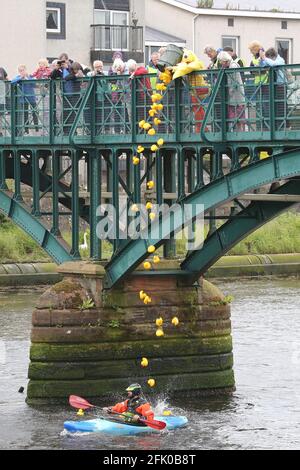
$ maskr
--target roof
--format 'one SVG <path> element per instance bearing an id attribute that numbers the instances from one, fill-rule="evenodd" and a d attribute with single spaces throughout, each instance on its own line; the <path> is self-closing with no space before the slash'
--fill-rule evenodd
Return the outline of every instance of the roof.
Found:
<path id="1" fill-rule="evenodd" d="M 210 16 L 242 17 L 258 18 L 281 19 L 300 20 L 300 13 L 276 12 L 265 11 L 235 10 L 223 9 L 219 9 L 211 8 L 213 9 L 197 8 L 177 0 L 159 0 L 162 2 L 170 5 L 176 8 L 187 11 L 195 15 Z"/>
<path id="2" fill-rule="evenodd" d="M 181 43 L 185 44 L 187 40 L 171 35 L 167 34 L 164 32 L 154 29 L 150 27 L 146 26 L 145 29 L 145 41 L 151 43 Z"/>
<path id="3" fill-rule="evenodd" d="M 237 9 L 242 11 L 245 10 L 255 10 L 270 12 L 275 8 L 279 11 L 292 12 L 300 12 L 300 7 L 299 0 L 285 0 L 284 2 L 280 2 L 280 0 L 231 0 L 229 3 L 228 0 L 214 0 L 213 8 L 220 9 L 225 9 L 232 10 Z M 183 3 L 197 8 L 198 0 L 177 0 Z"/>

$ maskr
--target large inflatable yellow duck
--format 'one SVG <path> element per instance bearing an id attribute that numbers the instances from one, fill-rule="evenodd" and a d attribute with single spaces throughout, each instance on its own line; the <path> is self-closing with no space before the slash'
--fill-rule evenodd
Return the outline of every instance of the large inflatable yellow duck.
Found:
<path id="1" fill-rule="evenodd" d="M 204 70 L 205 68 L 203 62 L 199 60 L 195 53 L 190 50 L 184 49 L 183 57 L 180 63 L 173 67 L 173 80 L 178 79 L 176 78 L 182 77 L 196 71 Z M 198 86 L 201 86 L 205 84 L 204 78 L 200 75 L 197 76 L 202 79 L 202 83 L 197 83 Z"/>
<path id="2" fill-rule="evenodd" d="M 174 81 L 178 78 L 187 76 L 186 78 L 190 87 L 190 91 L 192 108 L 195 118 L 195 132 L 199 133 L 201 130 L 202 124 L 205 114 L 204 108 L 201 105 L 202 101 L 210 94 L 210 88 L 205 79 L 205 74 L 194 73 L 205 69 L 203 62 L 199 60 L 195 53 L 190 50 L 184 49 L 182 61 L 172 68 Z"/>

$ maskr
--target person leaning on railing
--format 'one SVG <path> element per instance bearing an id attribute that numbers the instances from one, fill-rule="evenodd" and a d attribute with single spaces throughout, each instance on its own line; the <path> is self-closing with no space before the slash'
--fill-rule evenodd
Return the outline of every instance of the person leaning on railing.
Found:
<path id="1" fill-rule="evenodd" d="M 268 131 L 270 128 L 269 124 L 270 118 L 269 93 L 269 76 L 268 71 L 264 71 L 260 69 L 255 72 L 253 72 L 254 76 L 254 82 L 256 89 L 255 93 L 256 99 L 256 126 L 258 130 Z M 248 45 L 249 49 L 253 56 L 251 61 L 250 66 L 251 67 L 257 68 L 261 66 L 261 60 L 260 53 L 264 51 L 262 44 L 258 41 L 253 41 Z"/>
<path id="2" fill-rule="evenodd" d="M 284 130 L 283 124 L 283 120 L 286 115 L 285 108 L 286 104 L 287 88 L 287 81 L 285 68 L 282 66 L 285 66 L 285 61 L 274 48 L 269 48 L 266 52 L 262 50 L 260 52 L 260 67 L 277 67 L 275 72 L 274 83 L 274 89 L 276 124 L 276 129 L 282 128 Z"/>
<path id="3" fill-rule="evenodd" d="M 69 105 L 68 114 L 67 118 L 64 123 L 64 135 L 69 135 L 71 128 L 76 116 L 80 104 L 81 98 L 81 91 L 84 75 L 82 69 L 81 64 L 77 62 L 72 62 L 70 73 L 66 76 L 64 80 L 66 81 L 65 88 L 65 93 L 67 94 L 68 104 Z"/>
<path id="4" fill-rule="evenodd" d="M 152 93 L 152 88 L 150 79 L 148 75 L 148 70 L 143 66 L 138 66 L 135 60 L 129 60 L 127 63 L 128 71 L 130 75 L 130 80 L 137 79 L 136 91 L 137 91 L 136 99 L 137 107 L 137 121 L 147 120 L 148 116 L 148 108 L 150 105 L 150 97 Z"/>
<path id="5" fill-rule="evenodd" d="M 245 93 L 244 86 L 241 74 L 238 70 L 240 67 L 227 52 L 223 51 L 218 55 L 218 59 L 222 67 L 228 69 L 236 69 L 235 72 L 226 73 L 226 97 L 228 120 L 228 130 L 232 131 L 241 132 L 245 132 Z"/>
<path id="6" fill-rule="evenodd" d="M 110 97 L 109 82 L 108 78 L 101 80 L 96 80 L 95 87 L 95 130 L 97 135 L 102 133 L 109 132 L 110 128 L 107 122 L 109 118 L 111 107 Z M 93 63 L 93 70 L 86 75 L 90 78 L 99 78 L 107 76 L 107 74 L 104 70 L 104 63 L 100 60 L 95 60 Z M 89 127 L 91 125 L 92 105 L 92 99 L 90 99 L 88 103 L 88 112 L 86 116 L 86 122 Z"/>
<path id="7" fill-rule="evenodd" d="M 109 72 L 110 79 L 109 84 L 111 92 L 111 103 L 113 110 L 112 114 L 114 123 L 112 131 L 116 134 L 122 134 L 125 132 L 126 124 L 129 120 L 127 108 L 126 106 L 124 107 L 126 96 L 126 88 L 124 79 L 118 79 L 114 80 L 113 77 L 121 76 L 128 74 L 127 66 L 120 57 L 116 57 Z"/>
<path id="8" fill-rule="evenodd" d="M 18 84 L 19 89 L 17 95 L 17 110 L 16 115 L 17 131 L 18 135 L 22 135 L 23 131 L 27 134 L 29 134 L 30 123 L 29 120 L 29 109 L 32 113 L 32 118 L 34 123 L 36 132 L 40 131 L 39 130 L 38 123 L 38 116 L 36 106 L 36 102 L 35 87 L 34 78 L 27 72 L 27 68 L 24 64 L 18 66 L 18 75 L 12 79 L 11 84 Z"/>
<path id="9" fill-rule="evenodd" d="M 157 79 L 159 78 L 160 72 L 157 66 L 160 56 L 159 52 L 153 52 L 151 55 L 151 59 L 147 67 L 146 68 L 149 74 L 155 74 L 157 75 L 150 78 L 152 90 L 156 90 Z"/>

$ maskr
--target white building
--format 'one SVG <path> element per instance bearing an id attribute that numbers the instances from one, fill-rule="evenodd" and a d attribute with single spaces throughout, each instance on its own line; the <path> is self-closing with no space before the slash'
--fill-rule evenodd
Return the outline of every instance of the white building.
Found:
<path id="1" fill-rule="evenodd" d="M 16 74 L 18 64 L 26 64 L 29 71 L 35 70 L 38 60 L 45 57 L 52 59 L 57 58 L 60 53 L 65 52 L 73 59 L 89 66 L 94 59 L 100 58 L 109 64 L 114 51 L 119 50 L 124 51 L 125 58 L 134 58 L 140 62 L 144 62 L 144 35 L 145 13 L 145 0 L 65 0 L 59 1 L 37 0 L 10 0 L 1 8 L 0 27 L 2 33 L 0 61 L 0 66 L 6 69 L 10 78 Z"/>
<path id="2" fill-rule="evenodd" d="M 207 64 L 209 59 L 203 53 L 204 47 L 209 44 L 217 47 L 232 46 L 240 56 L 250 63 L 251 56 L 247 46 L 252 40 L 259 40 L 265 48 L 276 47 L 288 63 L 300 63 L 300 13 L 278 13 L 262 11 L 251 11 L 220 9 L 210 9 L 196 8 L 197 2 L 192 0 L 187 3 L 174 0 L 146 0 L 146 41 L 147 41 L 147 29 L 151 27 L 167 36 L 176 36 L 179 42 L 186 41 L 186 47 L 193 49 L 202 60 Z M 150 50 L 155 50 L 159 45 L 153 36 L 152 41 L 145 42 Z"/>
<path id="3" fill-rule="evenodd" d="M 287 62 L 300 63 L 300 14 L 218 9 L 199 9 L 192 5 L 194 0 L 189 0 L 189 4 L 174 0 L 62 0 L 58 1 L 38 0 L 2 0 L 0 20 L 0 27 L 2 32 L 0 66 L 6 69 L 10 78 L 15 75 L 19 64 L 26 64 L 30 72 L 35 70 L 39 59 L 46 57 L 50 59 L 57 58 L 60 53 L 67 52 L 72 59 L 88 66 L 96 59 L 102 59 L 107 66 L 111 64 L 113 51 L 122 50 L 125 59 L 134 58 L 140 63 L 148 62 L 152 51 L 170 43 L 191 48 L 208 64 L 208 59 L 203 53 L 204 46 L 210 44 L 219 47 L 230 45 L 249 63 L 250 55 L 247 45 L 252 40 L 260 40 L 266 48 L 276 46 Z"/>

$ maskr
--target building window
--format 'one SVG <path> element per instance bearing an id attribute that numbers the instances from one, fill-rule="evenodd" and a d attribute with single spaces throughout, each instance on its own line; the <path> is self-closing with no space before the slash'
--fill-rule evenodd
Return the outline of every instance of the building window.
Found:
<path id="1" fill-rule="evenodd" d="M 280 56 L 285 60 L 286 64 L 288 64 L 292 63 L 292 48 L 293 46 L 292 39 L 276 39 L 276 49 L 277 49 Z"/>
<path id="2" fill-rule="evenodd" d="M 96 31 L 96 43 L 102 45 L 101 50 L 121 50 L 125 51 L 128 50 L 129 44 L 129 13 L 125 11 L 94 10 L 94 24 L 100 26 Z"/>
<path id="3" fill-rule="evenodd" d="M 234 27 L 234 18 L 229 18 L 228 21 L 228 27 Z"/>
<path id="4" fill-rule="evenodd" d="M 46 7 L 46 25 L 47 39 L 66 39 L 66 8 L 64 3 L 51 2 L 47 2 Z"/>
<path id="5" fill-rule="evenodd" d="M 287 21 L 282 21 L 281 24 L 281 29 L 287 30 L 287 24 L 288 26 Z"/>
<path id="6" fill-rule="evenodd" d="M 130 7 L 129 0 L 94 0 L 94 9 L 110 10 L 129 11 L 130 11 Z"/>
<path id="7" fill-rule="evenodd" d="M 227 47 L 231 47 L 236 54 L 239 55 L 239 37 L 229 36 L 222 36 L 222 48 Z"/>

